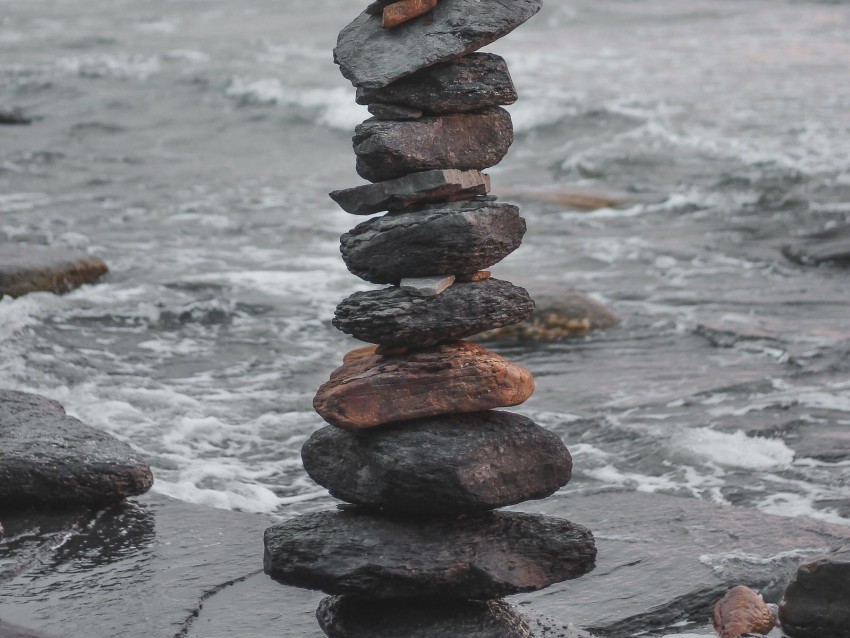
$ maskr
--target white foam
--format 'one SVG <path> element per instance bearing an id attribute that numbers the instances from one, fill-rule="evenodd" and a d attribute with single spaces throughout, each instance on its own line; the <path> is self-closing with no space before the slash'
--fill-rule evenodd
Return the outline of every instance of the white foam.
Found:
<path id="1" fill-rule="evenodd" d="M 775 470 L 789 468 L 794 459 L 794 453 L 781 439 L 770 439 L 759 437 L 749 437 L 742 431 L 728 433 L 705 428 L 693 428 L 682 431 L 673 437 L 671 443 L 675 446 L 703 459 L 725 467 L 765 470 Z"/>
<path id="2" fill-rule="evenodd" d="M 86 78 L 111 78 L 144 80 L 161 71 L 159 57 L 129 54 L 103 55 L 71 56 L 58 58 L 54 63 L 56 68 L 64 72 Z"/>
<path id="3" fill-rule="evenodd" d="M 808 517 L 839 525 L 850 525 L 850 518 L 843 517 L 834 508 L 816 508 L 811 495 L 786 492 L 778 492 L 766 496 L 757 503 L 758 509 L 766 513 L 787 517 Z"/>

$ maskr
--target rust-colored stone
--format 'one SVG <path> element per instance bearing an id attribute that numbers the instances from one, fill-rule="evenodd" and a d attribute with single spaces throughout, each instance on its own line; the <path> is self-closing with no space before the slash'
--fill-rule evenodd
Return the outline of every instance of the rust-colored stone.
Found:
<path id="1" fill-rule="evenodd" d="M 402 0 L 386 6 L 383 10 L 382 19 L 382 27 L 386 29 L 393 28 L 431 11 L 436 7 L 438 0 Z"/>
<path id="2" fill-rule="evenodd" d="M 331 374 L 330 380 L 320 387 L 313 403 L 315 410 L 330 424 L 348 430 L 373 427 L 386 423 L 442 414 L 466 413 L 521 404 L 529 398 L 535 389 L 531 372 L 476 344 L 461 341 L 412 352 L 396 357 L 369 356 L 366 348 L 348 354 L 346 362 Z"/>
<path id="3" fill-rule="evenodd" d="M 468 282 L 470 283 L 484 281 L 491 277 L 491 271 L 487 270 L 481 270 L 476 272 L 459 275 L 456 275 L 455 283 L 463 283 Z"/>
<path id="4" fill-rule="evenodd" d="M 737 638 L 745 634 L 768 634 L 776 624 L 776 620 L 761 596 L 748 587 L 741 585 L 732 589 L 715 605 L 712 616 L 713 626 L 721 638 Z"/>

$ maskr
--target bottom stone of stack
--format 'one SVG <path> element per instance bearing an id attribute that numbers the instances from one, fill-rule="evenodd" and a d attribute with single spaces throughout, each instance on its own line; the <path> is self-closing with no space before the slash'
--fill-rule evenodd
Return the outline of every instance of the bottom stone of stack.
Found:
<path id="1" fill-rule="evenodd" d="M 362 599 L 349 596 L 335 596 L 323 599 L 316 613 L 319 624 L 329 638 L 386 638 L 390 636 L 409 638 L 445 638 L 449 636 L 462 636 L 466 638 L 527 638 L 532 635 L 528 622 L 507 603 L 501 600 L 488 601 L 415 599 L 387 600 Z"/>
<path id="2" fill-rule="evenodd" d="M 489 512 L 449 519 L 398 518 L 367 511 L 329 511 L 304 515 L 266 529 L 264 564 L 265 572 L 280 583 L 334 594 L 383 599 L 394 598 L 453 598 L 487 600 L 517 593 L 539 590 L 558 582 L 579 578 L 595 568 L 596 547 L 591 532 L 582 526 L 558 518 L 513 512 Z"/>

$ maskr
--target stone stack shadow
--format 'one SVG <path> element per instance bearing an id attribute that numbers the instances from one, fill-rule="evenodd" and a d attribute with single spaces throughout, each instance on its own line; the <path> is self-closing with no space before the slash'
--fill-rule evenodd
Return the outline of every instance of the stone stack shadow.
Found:
<path id="1" fill-rule="evenodd" d="M 462 338 L 527 320 L 535 305 L 524 289 L 494 278 L 485 270 L 518 248 L 527 227 L 517 207 L 490 197 L 490 178 L 481 171 L 500 162 L 513 140 L 511 118 L 502 107 L 518 99 L 505 61 L 497 55 L 473 52 L 513 30 L 540 10 L 541 0 L 457 0 L 385 2 L 378 0 L 341 32 L 334 54 L 344 76 L 357 87 L 357 103 L 368 105 L 373 117 L 357 127 L 353 138 L 358 173 L 372 184 L 330 193 L 345 211 L 357 215 L 385 214 L 363 222 L 341 237 L 341 255 L 352 274 L 387 288 L 353 294 L 338 305 L 333 323 L 338 329 L 372 345 L 349 353 L 314 398 L 314 408 L 330 425 L 314 433 L 301 449 L 308 475 L 345 504 L 333 511 L 304 515 L 269 528 L 265 535 L 265 572 L 280 583 L 328 592 L 316 613 L 322 628 L 330 638 L 381 636 L 530 636 L 529 622 L 500 598 L 583 576 L 595 567 L 596 548 L 590 530 L 558 518 L 497 510 L 505 506 L 550 496 L 570 480 L 573 460 L 560 438 L 521 415 L 494 409 L 522 404 L 534 392 L 530 371 Z"/>

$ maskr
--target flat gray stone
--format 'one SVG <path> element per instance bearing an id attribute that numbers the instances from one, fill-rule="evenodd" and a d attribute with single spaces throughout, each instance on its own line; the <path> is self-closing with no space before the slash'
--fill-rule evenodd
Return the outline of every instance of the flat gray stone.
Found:
<path id="1" fill-rule="evenodd" d="M 445 341 L 462 339 L 496 328 L 518 324 L 527 320 L 534 309 L 534 303 L 525 289 L 495 278 L 490 278 L 480 282 L 457 283 L 438 296 L 424 297 L 401 288 L 387 288 L 382 290 L 356 292 L 341 302 L 336 309 L 333 325 L 343 332 L 363 341 L 388 347 L 405 346 L 417 348 L 429 347 Z"/>
<path id="2" fill-rule="evenodd" d="M 302 515 L 269 528 L 265 532 L 265 572 L 278 582 L 332 594 L 384 599 L 405 598 L 464 598 L 486 600 L 515 593 L 539 590 L 557 582 L 578 578 L 592 571 L 595 565 L 596 548 L 590 531 L 563 519 L 510 512 L 489 512 L 450 519 L 400 519 L 362 511 L 332 511 Z"/>
<path id="3" fill-rule="evenodd" d="M 468 54 L 504 36 L 536 14 L 542 6 L 542 0 L 441 0 L 431 13 L 391 29 L 382 29 L 380 16 L 370 12 L 376 8 L 365 11 L 340 32 L 334 54 L 334 60 L 340 67 L 341 73 L 356 86 L 374 88 L 381 87 L 423 68 Z"/>
<path id="4" fill-rule="evenodd" d="M 401 279 L 399 285 L 400 289 L 422 297 L 433 297 L 439 295 L 455 283 L 455 275 L 444 276 L 409 278 Z"/>
<path id="5" fill-rule="evenodd" d="M 352 140 L 354 151 L 357 156 L 356 167 L 358 174 L 368 181 L 378 182 L 402 177 L 410 173 L 439 169 L 481 170 L 496 165 L 504 158 L 513 141 L 513 128 L 509 113 L 500 107 L 491 107 L 478 112 L 431 117 L 410 121 L 393 121 L 370 119 L 357 126 Z"/>
<path id="6" fill-rule="evenodd" d="M 783 247 L 782 252 L 790 260 L 803 265 L 815 265 L 823 263 L 832 263 L 843 266 L 850 266 L 850 223 L 804 237 L 794 243 Z"/>
<path id="7" fill-rule="evenodd" d="M 81 285 L 94 282 L 107 272 L 108 268 L 102 260 L 82 252 L 35 245 L 7 243 L 0 243 L 0 297 L 7 295 L 15 297 L 31 292 L 42 291 L 58 293 L 65 293 Z"/>
<path id="8" fill-rule="evenodd" d="M 828 555 L 816 558 L 801 565 L 786 589 L 779 610 L 779 616 L 783 632 L 792 638 L 850 638 L 850 543 Z"/>
<path id="9" fill-rule="evenodd" d="M 526 225 L 516 206 L 498 203 L 472 203 L 468 206 L 437 208 L 407 213 L 389 214 L 363 222 L 341 237 L 341 254 L 348 268 L 355 275 L 373 283 L 397 285 L 404 278 L 472 273 L 487 268 L 500 261 L 519 247 L 526 230 Z"/>
<path id="10" fill-rule="evenodd" d="M 345 432 L 329 425 L 315 432 L 302 448 L 302 458 L 307 474 L 335 497 L 350 503 L 415 515 L 446 515 L 488 510 L 549 496 L 568 483 L 571 477 L 572 459 L 566 447 L 558 436 L 520 415 L 502 411 L 485 411 L 461 415 L 446 415 L 404 422 L 363 432 Z"/>
<path id="11" fill-rule="evenodd" d="M 390 104 L 370 104 L 368 107 L 369 112 L 379 120 L 395 120 L 404 121 L 420 119 L 424 115 L 421 110 Z"/>
<path id="12" fill-rule="evenodd" d="M 331 192 L 329 196 L 347 212 L 360 215 L 367 215 L 389 210 L 400 210 L 425 204 L 469 200 L 481 195 L 486 195 L 490 189 L 490 176 L 478 171 L 465 171 L 454 169 L 445 169 L 413 173 L 396 179 Z"/>
<path id="13" fill-rule="evenodd" d="M 357 88 L 356 103 L 365 105 L 392 104 L 414 109 L 419 109 L 429 114 L 442 114 L 457 113 L 480 109 L 492 106 L 513 104 L 518 97 L 506 63 L 499 55 L 478 52 L 445 63 L 424 69 L 381 88 Z"/>
<path id="14" fill-rule="evenodd" d="M 78 505 L 104 505 L 146 492 L 154 482 L 151 471 L 144 459 L 127 445 L 102 431 L 94 429 L 67 415 L 60 404 L 40 396 L 20 392 L 0 390 L 0 507 L 9 509 L 43 505 L 70 507 Z"/>
<path id="15" fill-rule="evenodd" d="M 528 638 L 532 635 L 528 621 L 509 604 L 501 600 L 482 601 L 460 600 L 373 600 L 341 596 L 323 598 L 316 613 L 320 626 L 329 638 L 445 638 L 451 636 L 461 636 L 465 638 Z"/>

